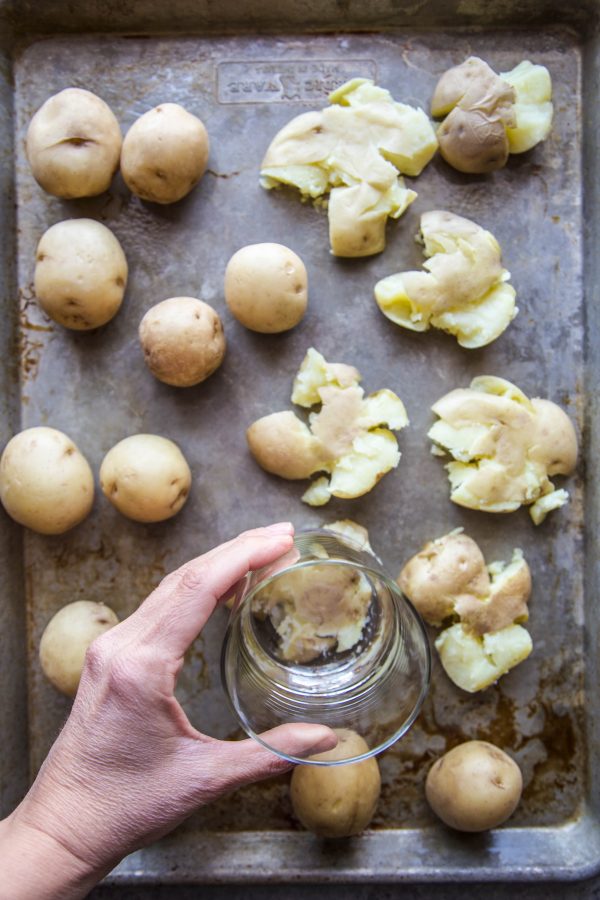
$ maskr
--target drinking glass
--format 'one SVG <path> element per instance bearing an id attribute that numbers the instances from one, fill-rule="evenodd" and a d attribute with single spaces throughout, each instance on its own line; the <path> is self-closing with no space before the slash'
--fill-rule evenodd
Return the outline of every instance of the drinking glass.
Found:
<path id="1" fill-rule="evenodd" d="M 403 735 L 416 719 L 429 685 L 431 660 L 427 635 L 420 616 L 374 556 L 346 536 L 327 531 L 297 533 L 292 550 L 268 567 L 249 573 L 238 588 L 223 645 L 221 668 L 224 688 L 240 725 L 252 737 L 289 762 L 328 765 L 360 761 L 383 751 Z M 336 729 L 349 729 L 364 737 L 367 749 L 358 755 L 336 760 L 309 760 L 289 755 L 261 733 L 289 722 L 320 723 Z"/>

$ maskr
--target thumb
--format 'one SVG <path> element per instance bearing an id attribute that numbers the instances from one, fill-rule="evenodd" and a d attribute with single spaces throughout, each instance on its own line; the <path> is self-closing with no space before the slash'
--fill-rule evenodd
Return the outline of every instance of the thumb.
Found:
<path id="1" fill-rule="evenodd" d="M 283 773 L 292 767 L 291 763 L 269 750 L 254 739 L 246 739 L 241 741 L 225 742 L 221 745 L 227 764 L 224 770 L 229 772 L 229 789 L 234 789 L 242 785 Z M 333 730 L 323 725 L 303 723 L 284 724 L 258 736 L 286 755 L 304 758 L 317 753 L 332 749 L 338 744 L 338 738 Z"/>

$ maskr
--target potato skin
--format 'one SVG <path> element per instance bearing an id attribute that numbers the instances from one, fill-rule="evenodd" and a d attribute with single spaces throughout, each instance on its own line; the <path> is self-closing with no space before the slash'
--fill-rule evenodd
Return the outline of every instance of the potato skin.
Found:
<path id="1" fill-rule="evenodd" d="M 481 832 L 498 826 L 511 816 L 520 801 L 522 789 L 522 776 L 518 765 L 505 753 L 494 745 L 484 741 L 468 741 L 452 749 L 434 763 L 428 774 L 426 782 L 426 797 L 433 811 L 449 826 L 458 830 L 470 832 Z"/>
<path id="2" fill-rule="evenodd" d="M 293 771 L 290 788 L 290 792 L 294 813 L 306 828 L 321 837 L 330 838 L 348 837 L 359 833 L 365 829 L 373 817 L 380 794 L 381 780 L 377 761 L 372 757 L 361 762 L 331 767 L 319 767 L 299 764 Z M 368 752 L 368 746 L 362 737 L 348 729 L 334 729 L 339 738 L 338 747 L 310 758 L 317 760 L 342 759 Z"/>
<path id="3" fill-rule="evenodd" d="M 191 474 L 188 464 L 178 446 L 168 439 L 161 436 L 148 434 L 137 434 L 124 439 L 111 448 L 105 456 L 100 469 L 100 483 L 103 492 L 116 509 L 127 517 L 139 522 L 149 523 L 166 520 L 177 514 L 186 501 L 191 485 Z"/>
<path id="4" fill-rule="evenodd" d="M 503 168 L 506 164 L 509 154 L 509 145 L 505 126 L 501 119 L 490 119 L 480 110 L 463 110 L 456 106 L 439 127 L 437 134 L 440 152 L 445 161 L 458 171 L 468 174 L 486 174 Z"/>
<path id="5" fill-rule="evenodd" d="M 95 196 L 107 190 L 118 165 L 122 142 L 120 127 L 112 111 L 102 99 L 89 91 L 76 88 L 68 88 L 47 99 L 30 121 L 26 139 L 26 155 L 36 180 L 44 190 L 57 197 L 72 198 Z"/>
<path id="6" fill-rule="evenodd" d="M 208 134 L 202 121 L 179 105 L 172 103 L 164 103 L 146 112 L 135 121 L 125 136 L 121 153 L 121 173 L 129 189 L 141 199 L 162 204 L 177 202 L 189 193 L 200 180 L 206 169 L 210 148 Z"/>
<path id="7" fill-rule="evenodd" d="M 265 471 L 290 480 L 299 480 L 307 478 L 315 472 L 324 469 L 327 464 L 327 453 L 319 440 L 313 436 L 307 426 L 291 411 L 281 411 L 262 417 L 251 424 L 245 433 L 249 449 L 257 462 Z"/>
<path id="8" fill-rule="evenodd" d="M 116 315 L 122 303 L 128 276 L 127 262 L 119 241 L 107 227 L 92 219 L 72 219 L 55 224 L 44 233 L 37 247 L 34 288 L 38 302 L 47 315 L 62 326 L 75 330 L 91 330 L 104 325 Z"/>
<path id="9" fill-rule="evenodd" d="M 281 244 L 267 242 L 245 246 L 236 252 L 229 261 L 225 275 L 225 298 L 232 315 L 243 325 L 249 329 L 261 333 L 280 333 L 295 327 L 304 316 L 307 305 L 307 273 L 303 262 L 293 251 Z"/>
<path id="10" fill-rule="evenodd" d="M 81 522 L 91 510 L 94 494 L 94 481 L 92 471 L 87 461 L 74 443 L 66 434 L 50 427 L 33 427 L 18 433 L 7 444 L 0 459 L 0 499 L 7 513 L 16 521 L 42 534 L 62 534 Z"/>
<path id="11" fill-rule="evenodd" d="M 58 611 L 48 623 L 42 635 L 39 651 L 40 662 L 45 675 L 57 689 L 68 696 L 74 697 L 77 691 L 84 664 L 86 652 L 92 641 L 119 623 L 118 617 L 111 608 L 102 603 L 82 600 L 68 604 Z"/>
<path id="12" fill-rule="evenodd" d="M 156 304 L 144 315 L 139 327 L 139 336 L 146 364 L 154 376 L 161 381 L 172 386 L 181 387 L 193 386 L 207 379 L 222 363 L 226 348 L 226 342 L 220 317 L 209 304 L 191 297 L 173 297 Z"/>

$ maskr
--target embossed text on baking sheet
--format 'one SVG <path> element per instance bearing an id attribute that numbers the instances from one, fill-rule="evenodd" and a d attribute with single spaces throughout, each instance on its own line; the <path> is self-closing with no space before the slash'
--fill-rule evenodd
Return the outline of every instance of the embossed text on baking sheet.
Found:
<path id="1" fill-rule="evenodd" d="M 330 93 L 352 77 L 365 77 L 376 80 L 377 68 L 374 60 L 325 60 L 321 59 L 279 60 L 275 59 L 268 61 L 229 61 L 220 63 L 217 68 L 217 94 L 219 103 L 241 103 L 300 102 L 325 100 Z"/>

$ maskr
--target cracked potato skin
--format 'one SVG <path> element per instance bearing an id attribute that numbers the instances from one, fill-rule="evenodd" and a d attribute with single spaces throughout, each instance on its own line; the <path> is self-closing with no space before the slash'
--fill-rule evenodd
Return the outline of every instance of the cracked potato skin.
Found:
<path id="1" fill-rule="evenodd" d="M 26 154 L 35 179 L 44 190 L 54 196 L 67 199 L 96 196 L 107 190 L 118 167 L 122 143 L 121 131 L 117 120 L 107 104 L 92 92 L 77 88 L 68 88 L 48 98 L 32 118 L 26 136 Z"/>
<path id="2" fill-rule="evenodd" d="M 159 522 L 175 516 L 183 506 L 189 494 L 192 478 L 189 466 L 178 446 L 172 441 L 161 436 L 149 434 L 137 434 L 124 439 L 111 448 L 105 456 L 100 469 L 100 483 L 102 491 L 117 510 L 130 519 L 144 523 Z"/>
<path id="3" fill-rule="evenodd" d="M 457 830 L 469 832 L 481 832 L 497 827 L 509 818 L 515 810 L 520 800 L 522 789 L 522 775 L 517 763 L 503 751 L 486 741 L 469 741 L 455 747 L 435 762 L 429 771 L 426 782 L 426 797 L 431 808 L 446 825 Z"/>
<path id="4" fill-rule="evenodd" d="M 37 300 L 46 314 L 57 323 L 72 330 L 82 331 L 95 329 L 109 322 L 118 312 L 122 303 L 128 278 L 128 268 L 125 255 L 117 238 L 107 227 L 92 219 L 72 219 L 56 223 L 45 232 L 38 244 L 34 277 L 34 289 Z"/>
<path id="5" fill-rule="evenodd" d="M 7 443 L 0 460 L 0 499 L 7 513 L 17 522 L 43 534 L 62 534 L 81 522 L 91 510 L 94 496 L 94 478 L 88 462 L 71 439 L 60 431 L 47 427 L 33 427 L 18 433 Z"/>

